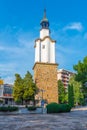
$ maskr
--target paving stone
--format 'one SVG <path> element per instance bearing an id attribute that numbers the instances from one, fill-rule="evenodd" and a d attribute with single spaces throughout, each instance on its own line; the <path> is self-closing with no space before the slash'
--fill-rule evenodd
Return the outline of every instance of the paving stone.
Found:
<path id="1" fill-rule="evenodd" d="M 81 110 L 76 110 L 75 112 L 75 110 L 69 113 L 65 113 L 53 114 L 22 114 L 16 115 L 18 114 L 14 115 L 1 115 L 0 118 L 0 130 L 87 130 L 87 109 L 81 109 L 83 110 L 79 109 Z"/>

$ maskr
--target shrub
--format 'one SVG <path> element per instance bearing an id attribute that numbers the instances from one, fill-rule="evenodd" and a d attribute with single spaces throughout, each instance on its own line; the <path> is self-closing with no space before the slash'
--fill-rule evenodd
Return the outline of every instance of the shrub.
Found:
<path id="1" fill-rule="evenodd" d="M 31 107 L 27 107 L 29 111 L 33 111 L 37 109 L 36 108 L 35 106 L 29 106 Z"/>
<path id="2" fill-rule="evenodd" d="M 19 108 L 14 106 L 12 107 L 13 106 L 8 106 L 8 110 L 11 112 L 12 111 L 17 111 L 18 109 Z"/>
<path id="3" fill-rule="evenodd" d="M 15 101 L 17 105 L 21 105 L 22 104 L 22 100 L 20 99 L 16 100 Z"/>
<path id="4" fill-rule="evenodd" d="M 47 110 L 47 113 L 57 113 L 58 111 L 58 104 L 56 103 L 51 103 L 46 106 Z"/>
<path id="5" fill-rule="evenodd" d="M 0 111 L 5 112 L 9 111 L 8 110 L 7 107 L 2 107 L 4 106 L 0 107 Z"/>
<path id="6" fill-rule="evenodd" d="M 68 102 L 71 108 L 74 107 L 74 94 L 73 85 L 68 85 Z"/>
<path id="7" fill-rule="evenodd" d="M 70 112 L 71 108 L 69 105 L 70 104 L 58 104 L 60 109 L 60 112 Z"/>
<path id="8" fill-rule="evenodd" d="M 0 100 L 0 104 L 4 103 L 3 102 L 3 100 Z"/>
<path id="9" fill-rule="evenodd" d="M 19 110 L 18 109 L 18 107 L 12 106 L 2 106 L 1 108 L 0 106 L 0 111 L 4 112 L 8 112 L 9 111 L 10 112 Z"/>
<path id="10" fill-rule="evenodd" d="M 51 103 L 46 106 L 47 108 L 47 113 L 57 113 L 66 112 L 70 112 L 71 109 L 69 105 L 67 104 L 59 104 L 55 103 Z"/>
<path id="11" fill-rule="evenodd" d="M 36 108 L 42 108 L 42 106 L 36 106 Z"/>

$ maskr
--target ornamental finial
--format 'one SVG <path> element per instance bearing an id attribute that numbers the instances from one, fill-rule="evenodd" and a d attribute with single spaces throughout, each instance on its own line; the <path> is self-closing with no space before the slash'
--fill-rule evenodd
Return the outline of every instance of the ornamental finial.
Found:
<path id="1" fill-rule="evenodd" d="M 48 29 L 49 27 L 49 22 L 47 18 L 46 17 L 46 9 L 44 9 L 44 14 L 43 18 L 40 23 L 42 27 L 43 28 Z"/>
<path id="2" fill-rule="evenodd" d="M 44 19 L 46 19 L 46 9 L 44 9 Z"/>

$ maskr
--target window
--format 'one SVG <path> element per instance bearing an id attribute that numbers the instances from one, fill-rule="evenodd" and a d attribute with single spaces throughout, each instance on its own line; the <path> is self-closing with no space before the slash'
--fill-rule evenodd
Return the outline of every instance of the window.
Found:
<path id="1" fill-rule="evenodd" d="M 45 49 L 45 45 L 42 45 L 42 49 Z"/>

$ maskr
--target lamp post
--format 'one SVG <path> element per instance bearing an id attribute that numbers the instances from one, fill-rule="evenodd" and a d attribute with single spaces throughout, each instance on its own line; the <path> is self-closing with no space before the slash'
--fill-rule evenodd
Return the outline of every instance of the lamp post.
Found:
<path id="1" fill-rule="evenodd" d="M 42 115 L 43 113 L 43 109 L 44 105 L 43 94 L 45 91 L 44 89 L 40 89 L 40 90 L 42 93 L 41 97 L 42 97 L 41 103 L 42 109 Z"/>
<path id="2" fill-rule="evenodd" d="M 42 101 L 43 99 L 43 93 L 46 91 L 43 89 L 39 90 L 42 92 Z"/>

